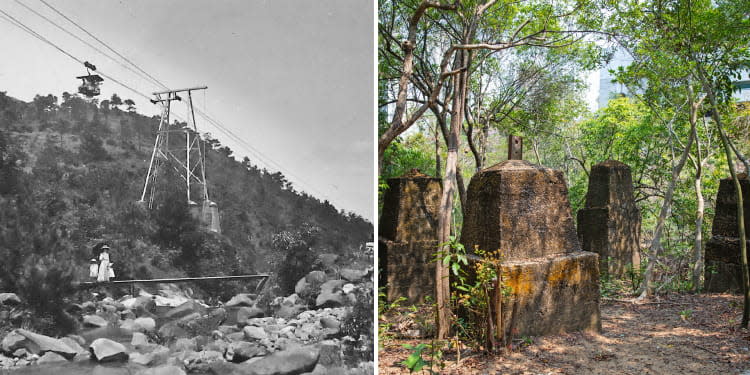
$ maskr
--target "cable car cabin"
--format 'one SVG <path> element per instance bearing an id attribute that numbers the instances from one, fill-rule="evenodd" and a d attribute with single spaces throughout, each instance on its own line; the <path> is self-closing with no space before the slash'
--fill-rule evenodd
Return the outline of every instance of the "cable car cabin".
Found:
<path id="1" fill-rule="evenodd" d="M 99 75 L 95 75 L 87 74 L 89 75 L 76 77 L 77 78 L 82 80 L 82 84 L 79 86 L 78 91 L 81 94 L 87 97 L 91 98 L 100 94 L 100 85 L 103 80 Z"/>

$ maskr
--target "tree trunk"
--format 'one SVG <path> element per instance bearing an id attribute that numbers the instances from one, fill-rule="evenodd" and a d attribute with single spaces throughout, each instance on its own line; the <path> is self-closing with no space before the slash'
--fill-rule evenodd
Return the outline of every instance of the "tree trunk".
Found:
<path id="1" fill-rule="evenodd" d="M 453 205 L 453 197 L 455 193 L 455 187 L 458 152 L 458 142 L 463 116 L 464 101 L 466 89 L 467 69 L 454 76 L 454 91 L 451 116 L 451 124 L 447 142 L 446 171 L 443 180 L 443 190 L 441 199 L 438 223 L 438 239 L 440 244 L 446 244 L 449 240 Z M 437 326 L 437 340 L 445 339 L 450 334 L 450 295 L 448 266 L 441 261 L 437 261 L 436 266 L 436 290 Z M 456 69 L 463 66 L 467 52 L 457 51 L 454 65 Z M 441 252 L 446 255 L 450 250 L 449 246 L 442 245 Z"/>
<path id="2" fill-rule="evenodd" d="M 716 104 L 716 100 L 712 90 L 709 89 L 708 95 L 711 102 L 713 113 L 712 117 L 716 123 L 719 134 L 724 148 L 731 177 L 734 183 L 737 205 L 737 220 L 741 260 L 741 269 L 744 299 L 743 313 L 740 327 L 747 328 L 750 320 L 750 277 L 748 267 L 748 260 L 744 217 L 743 198 L 741 185 L 734 168 L 733 157 L 733 152 L 723 128 Z"/>
<path id="3" fill-rule="evenodd" d="M 657 222 L 650 248 L 649 261 L 646 268 L 640 290 L 639 289 L 640 296 L 637 298 L 642 299 L 649 295 L 653 294 L 654 289 L 653 282 L 655 265 L 662 250 L 661 241 L 661 237 L 666 219 L 670 215 L 672 200 L 677 180 L 687 160 L 694 137 L 695 126 L 691 124 L 691 129 L 688 141 L 677 164 L 672 168 L 671 180 L 667 189 Z"/>
<path id="4" fill-rule="evenodd" d="M 701 280 L 704 272 L 704 263 L 702 243 L 702 233 L 704 214 L 704 210 L 705 204 L 702 192 L 702 165 L 703 163 L 700 142 L 697 135 L 697 129 L 693 127 L 694 133 L 694 137 L 696 141 L 696 156 L 694 165 L 696 170 L 694 182 L 697 202 L 695 226 L 694 245 L 693 261 L 694 261 L 692 280 L 693 292 L 699 292 L 702 288 Z M 691 122 L 694 123 L 697 121 L 697 107 L 693 106 L 691 113 Z"/>

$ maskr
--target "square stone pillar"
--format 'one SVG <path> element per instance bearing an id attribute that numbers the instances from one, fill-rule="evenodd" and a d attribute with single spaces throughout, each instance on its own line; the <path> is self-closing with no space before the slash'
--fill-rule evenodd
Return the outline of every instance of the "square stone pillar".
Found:
<path id="1" fill-rule="evenodd" d="M 477 248 L 490 252 L 500 250 L 504 260 L 500 268 L 503 284 L 511 289 L 510 296 L 503 299 L 500 319 L 505 336 L 545 335 L 584 330 L 600 331 L 598 255 L 591 252 L 581 251 L 571 213 L 566 185 L 562 172 L 540 166 L 521 160 L 508 160 L 480 172 L 472 178 L 468 190 L 461 241 L 469 252 Z"/>
<path id="2" fill-rule="evenodd" d="M 721 179 L 716 201 L 715 215 L 712 227 L 712 236 L 706 244 L 705 249 L 705 290 L 711 292 L 742 292 L 742 281 L 740 256 L 739 236 L 737 224 L 737 203 L 734 182 L 731 178 Z M 745 228 L 746 234 L 750 234 L 750 181 L 745 177 L 740 179 L 743 198 L 743 207 L 745 215 Z M 748 241 L 748 248 L 750 248 L 750 241 Z"/>
<path id="3" fill-rule="evenodd" d="M 388 187 L 383 198 L 383 206 L 379 224 L 379 268 L 380 276 L 379 283 L 386 286 L 387 300 L 391 302 L 401 297 L 406 297 L 407 303 L 414 304 L 422 302 L 426 296 L 434 296 L 435 286 L 434 263 L 430 263 L 438 247 L 437 235 L 439 206 L 442 193 L 441 180 L 413 170 L 402 177 L 387 179 Z"/>
<path id="4" fill-rule="evenodd" d="M 640 265 L 640 211 L 635 204 L 630 167 L 618 161 L 610 160 L 592 166 L 589 181 L 585 207 L 578 211 L 578 236 L 583 250 L 599 253 L 600 259 L 600 269 L 618 277 L 625 276 L 629 265 L 637 269 Z"/>

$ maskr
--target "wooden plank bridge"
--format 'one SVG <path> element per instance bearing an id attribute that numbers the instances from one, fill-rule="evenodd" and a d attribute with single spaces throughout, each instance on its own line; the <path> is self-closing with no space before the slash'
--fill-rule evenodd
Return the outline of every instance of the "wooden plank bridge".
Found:
<path id="1" fill-rule="evenodd" d="M 223 276 L 212 276 L 194 277 L 172 278 L 146 279 L 120 280 L 115 280 L 103 282 L 94 281 L 86 282 L 81 282 L 77 284 L 78 288 L 85 289 L 104 286 L 130 285 L 132 289 L 135 284 L 175 283 L 191 282 L 210 281 L 242 280 L 257 279 L 261 279 L 256 288 L 256 292 L 261 290 L 270 276 L 270 274 L 259 274 L 257 275 L 245 275 Z"/>

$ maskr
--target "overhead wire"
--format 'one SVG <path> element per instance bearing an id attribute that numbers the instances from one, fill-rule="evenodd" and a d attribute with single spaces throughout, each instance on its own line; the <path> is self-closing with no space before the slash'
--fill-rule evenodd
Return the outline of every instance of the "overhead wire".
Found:
<path id="1" fill-rule="evenodd" d="M 148 73 L 136 64 L 103 41 L 91 33 L 83 27 L 44 0 L 38 0 L 48 7 L 81 30 L 92 38 L 94 39 L 128 63 L 130 64 L 159 86 L 163 88 L 167 89 L 168 87 L 160 81 Z"/>
<path id="2" fill-rule="evenodd" d="M 137 71 L 113 57 L 87 41 L 63 27 L 56 23 L 56 22 L 27 5 L 19 0 L 14 0 L 15 2 L 34 14 L 43 19 L 55 27 L 91 48 L 97 52 L 111 60 L 126 69 L 140 77 L 148 81 L 148 78 L 144 74 Z"/>
<path id="3" fill-rule="evenodd" d="M 269 167 L 274 166 L 280 171 L 293 178 L 301 185 L 330 201 L 326 194 L 315 188 L 297 175 L 292 173 L 254 147 L 242 138 L 218 121 L 203 111 L 198 107 L 196 107 L 196 112 L 207 121 L 223 133 L 232 139 L 262 162 Z M 0 14 L 4 15 L 15 26 L 51 46 L 80 64 L 85 64 L 83 61 L 32 29 L 28 26 L 0 8 Z M 88 35 L 100 42 L 119 56 L 140 70 L 157 84 L 168 90 L 168 87 L 107 45 L 107 44 L 89 32 L 43 0 L 39 0 L 82 30 Z M 150 101 L 151 97 L 108 75 L 98 69 L 94 71 L 109 80 L 134 93 Z M 36 12 L 17 0 L 14 0 L 36 14 L 100 53 L 112 59 L 112 57 L 61 27 L 56 24 L 52 21 Z M 184 120 L 175 114 L 175 117 L 182 121 Z M 146 79 L 145 77 L 138 75 L 142 78 Z"/>

